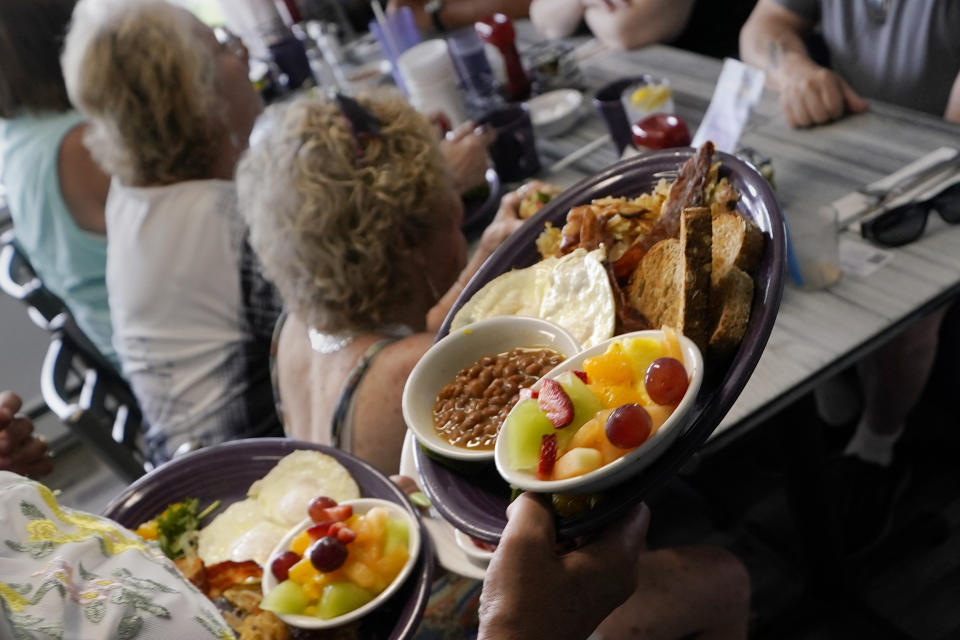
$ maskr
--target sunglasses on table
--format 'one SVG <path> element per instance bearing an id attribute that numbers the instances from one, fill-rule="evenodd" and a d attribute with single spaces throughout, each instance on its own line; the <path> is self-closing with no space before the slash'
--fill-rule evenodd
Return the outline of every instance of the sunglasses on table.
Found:
<path id="1" fill-rule="evenodd" d="M 890 209 L 867 221 L 861 222 L 861 233 L 863 237 L 877 244 L 892 247 L 901 246 L 914 241 L 922 236 L 926 226 L 928 215 L 934 209 L 946 223 L 953 224 L 960 224 L 960 183 L 954 183 L 927 200 L 907 203 Z"/>

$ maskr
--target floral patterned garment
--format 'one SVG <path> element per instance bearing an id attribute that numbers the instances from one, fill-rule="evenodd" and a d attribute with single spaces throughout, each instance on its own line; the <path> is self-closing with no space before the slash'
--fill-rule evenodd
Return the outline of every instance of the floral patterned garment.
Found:
<path id="1" fill-rule="evenodd" d="M 171 638 L 226 639 L 234 637 L 212 603 L 193 587 L 156 547 L 108 519 L 60 507 L 47 487 L 10 472 L 0 472 L 0 639 L 33 640 L 167 639 Z"/>

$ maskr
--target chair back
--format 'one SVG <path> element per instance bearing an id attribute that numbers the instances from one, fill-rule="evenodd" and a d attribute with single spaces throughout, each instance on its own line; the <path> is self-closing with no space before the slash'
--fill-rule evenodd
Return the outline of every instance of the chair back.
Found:
<path id="1" fill-rule="evenodd" d="M 41 392 L 45 402 L 76 436 L 120 476 L 130 482 L 153 468 L 143 452 L 142 443 L 143 418 L 135 397 L 127 383 L 110 368 L 104 368 L 98 362 L 103 356 L 75 342 L 71 336 L 61 331 L 53 334 L 41 371 Z"/>
<path id="2" fill-rule="evenodd" d="M 36 325 L 47 331 L 55 331 L 61 328 L 69 315 L 69 311 L 61 300 L 46 288 L 36 273 L 26 256 L 16 244 L 13 230 L 9 230 L 0 235 L 0 288 L 8 295 L 26 305 L 31 318 Z"/>
<path id="3" fill-rule="evenodd" d="M 77 325 L 65 304 L 43 284 L 24 253 L 16 244 L 13 229 L 0 234 L 0 289 L 26 306 L 29 315 L 36 325 L 52 334 L 41 372 L 41 392 L 45 403 L 71 431 L 80 440 L 119 475 L 130 482 L 152 468 L 141 448 L 142 415 L 134 395 L 126 382 Z"/>

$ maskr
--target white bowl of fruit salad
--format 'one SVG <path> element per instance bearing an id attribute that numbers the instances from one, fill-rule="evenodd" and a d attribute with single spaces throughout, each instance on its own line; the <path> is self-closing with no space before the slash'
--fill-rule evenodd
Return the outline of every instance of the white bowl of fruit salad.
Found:
<path id="1" fill-rule="evenodd" d="M 418 523 L 409 511 L 397 504 L 380 499 L 364 498 L 337 503 L 327 497 L 317 497 L 309 504 L 309 517 L 288 532 L 272 552 L 262 579 L 263 599 L 259 607 L 273 612 L 289 625 L 306 629 L 321 629 L 337 627 L 362 618 L 390 598 L 402 585 L 412 570 L 419 555 L 421 542 Z"/>
<path id="2" fill-rule="evenodd" d="M 669 329 L 640 331 L 618 336 L 577 354 L 556 367 L 526 393 L 507 416 L 496 444 L 495 460 L 500 476 L 519 489 L 544 493 L 592 493 L 619 483 L 649 465 L 681 431 L 703 379 L 703 359 L 699 350 L 691 340 Z"/>

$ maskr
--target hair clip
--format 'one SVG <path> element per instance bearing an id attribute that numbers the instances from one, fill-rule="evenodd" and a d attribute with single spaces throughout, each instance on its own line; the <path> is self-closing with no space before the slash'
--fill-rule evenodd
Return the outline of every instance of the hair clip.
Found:
<path id="1" fill-rule="evenodd" d="M 352 98 L 339 92 L 334 96 L 340 110 L 350 125 L 351 131 L 356 143 L 357 164 L 362 164 L 363 144 L 368 140 L 380 134 L 380 121 L 375 115 Z"/>

